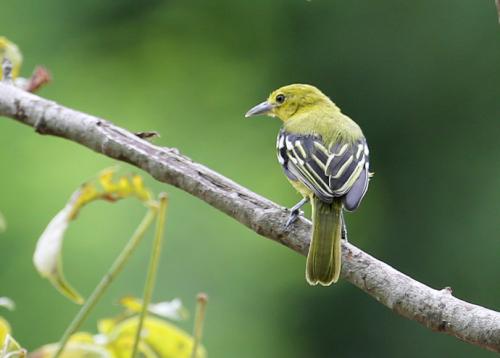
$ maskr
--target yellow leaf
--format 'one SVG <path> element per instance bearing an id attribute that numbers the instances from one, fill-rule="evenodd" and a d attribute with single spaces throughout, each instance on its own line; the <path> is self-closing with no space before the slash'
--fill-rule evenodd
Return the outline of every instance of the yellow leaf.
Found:
<path id="1" fill-rule="evenodd" d="M 113 358 L 112 353 L 107 350 L 103 347 L 93 343 L 82 343 L 74 342 L 70 341 L 59 358 Z M 54 355 L 58 347 L 58 344 L 50 344 L 42 347 L 30 354 L 30 358 L 52 358 Z"/>
<path id="2" fill-rule="evenodd" d="M 151 200 L 151 193 L 145 188 L 143 180 L 141 176 L 137 175 L 133 175 L 132 178 L 132 184 L 135 192 L 139 199 L 143 201 L 147 201 Z"/>
<path id="3" fill-rule="evenodd" d="M 60 358 L 114 358 L 112 352 L 108 350 L 101 344 L 96 341 L 95 336 L 87 332 L 78 332 L 71 336 Z M 45 345 L 30 354 L 30 358 L 52 358 L 56 352 L 59 345 L 56 343 L 51 344 Z"/>
<path id="4" fill-rule="evenodd" d="M 161 319 L 148 316 L 145 320 L 141 341 L 153 350 L 160 358 L 189 358 L 193 347 L 193 339 L 189 334 L 166 321 Z M 139 319 L 138 315 L 124 320 L 118 324 L 106 335 L 111 338 L 108 348 L 114 352 L 117 357 L 129 357 L 131 353 L 131 349 L 130 340 L 134 339 L 138 325 Z M 206 353 L 204 347 L 199 347 L 197 354 L 197 358 L 206 358 Z"/>
<path id="5" fill-rule="evenodd" d="M 131 355 L 135 339 L 135 336 L 131 335 L 129 336 L 125 336 L 108 344 L 107 349 L 112 353 L 114 357 L 119 358 L 129 358 Z M 141 341 L 138 346 L 138 356 L 145 358 L 161 358 L 149 345 Z"/>
<path id="6" fill-rule="evenodd" d="M 8 333 L 7 333 L 4 338 L 3 342 L 0 346 L 0 354 L 5 353 L 6 354 L 1 356 L 4 357 L 11 357 L 22 358 L 26 357 L 26 350 L 22 348 L 20 344 Z"/>
<path id="7" fill-rule="evenodd" d="M 17 45 L 7 39 L 6 37 L 0 36 L 0 79 L 3 75 L 1 65 L 4 58 L 8 58 L 12 65 L 12 78 L 16 78 L 19 75 L 22 63 L 22 55 Z"/>
<path id="8" fill-rule="evenodd" d="M 94 342 L 94 337 L 91 333 L 85 332 L 77 332 L 71 336 L 69 342 L 72 343 L 84 343 L 93 344 Z"/>
<path id="9" fill-rule="evenodd" d="M 9 324 L 4 318 L 0 316 L 0 350 L 3 346 L 3 344 L 7 335 L 11 332 L 11 329 Z"/>
<path id="10" fill-rule="evenodd" d="M 83 303 L 83 299 L 67 282 L 64 276 L 62 266 L 61 254 L 64 235 L 71 219 L 71 216 L 74 210 L 74 203 L 70 202 L 54 217 L 40 237 L 37 243 L 33 259 L 34 264 L 40 274 L 47 279 L 64 295 L 79 304 Z"/>
<path id="11" fill-rule="evenodd" d="M 113 176 L 115 172 L 115 168 L 110 168 L 102 171 L 99 176 L 99 181 L 104 190 L 104 191 L 109 193 L 114 191 L 115 190 L 115 186 L 112 181 Z"/>
<path id="12" fill-rule="evenodd" d="M 116 169 L 112 168 L 101 172 L 96 180 L 85 183 L 74 193 L 66 205 L 50 222 L 40 237 L 37 243 L 33 259 L 35 266 L 40 274 L 47 279 L 64 295 L 73 301 L 80 304 L 83 303 L 83 299 L 78 293 L 66 280 L 63 273 L 62 264 L 62 248 L 65 234 L 69 225 L 70 221 L 75 219 L 82 208 L 86 205 L 96 200 L 101 200 L 114 201 L 131 197 L 136 197 L 150 206 L 151 193 L 144 187 L 142 180 L 139 176 L 122 176 L 115 180 L 114 177 Z"/>
<path id="13" fill-rule="evenodd" d="M 155 303 L 150 303 L 148 307 L 148 312 L 161 317 L 170 319 L 175 320 L 181 320 L 187 318 L 188 314 L 187 310 L 183 307 L 181 300 L 177 298 L 170 301 L 166 301 Z M 119 303 L 129 311 L 133 313 L 140 313 L 142 309 L 142 300 L 131 296 L 127 296 L 120 299 Z"/>
<path id="14" fill-rule="evenodd" d="M 84 300 L 82 296 L 68 283 L 63 274 L 62 267 L 62 263 L 59 266 L 60 271 L 55 278 L 49 278 L 49 280 L 58 291 L 62 294 L 74 302 L 78 304 L 83 304 Z"/>
<path id="15" fill-rule="evenodd" d="M 120 305 L 121 305 L 125 308 L 131 312 L 136 313 L 140 313 L 142 308 L 142 301 L 134 297 L 130 296 L 125 296 L 119 300 Z"/>
<path id="16" fill-rule="evenodd" d="M 98 321 L 97 327 L 99 332 L 104 335 L 109 335 L 110 333 L 119 322 L 122 319 L 118 318 L 105 318 L 107 319 L 102 319 Z"/>
<path id="17" fill-rule="evenodd" d="M 71 220 L 75 218 L 82 207 L 88 203 L 99 198 L 100 194 L 94 186 L 85 182 L 73 196 L 72 200 L 70 200 L 70 204 L 71 202 L 73 207 L 70 217 Z"/>

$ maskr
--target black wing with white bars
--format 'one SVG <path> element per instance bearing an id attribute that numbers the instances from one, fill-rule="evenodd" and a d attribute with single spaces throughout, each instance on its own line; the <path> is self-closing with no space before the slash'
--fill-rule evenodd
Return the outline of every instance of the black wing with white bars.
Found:
<path id="1" fill-rule="evenodd" d="M 278 159 L 288 178 L 302 182 L 322 200 L 326 202 L 332 202 L 334 198 L 341 197 L 345 208 L 351 211 L 357 208 L 366 192 L 370 175 L 369 170 L 369 152 L 365 137 L 351 143 L 346 142 L 333 145 L 329 147 L 324 144 L 321 137 L 312 135 L 303 135 L 291 134 L 282 129 L 277 137 L 277 151 Z"/>

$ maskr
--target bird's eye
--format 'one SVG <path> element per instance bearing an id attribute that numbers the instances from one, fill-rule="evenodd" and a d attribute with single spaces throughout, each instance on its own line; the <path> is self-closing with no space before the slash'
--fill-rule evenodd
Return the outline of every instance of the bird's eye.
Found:
<path id="1" fill-rule="evenodd" d="M 285 99 L 285 96 L 282 94 L 278 94 L 276 97 L 276 101 L 279 105 L 280 104 L 284 103 Z"/>

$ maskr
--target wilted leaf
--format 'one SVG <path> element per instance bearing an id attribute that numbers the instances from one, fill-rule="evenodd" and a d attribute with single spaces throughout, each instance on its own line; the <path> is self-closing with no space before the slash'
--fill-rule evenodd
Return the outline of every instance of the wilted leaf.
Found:
<path id="1" fill-rule="evenodd" d="M 5 219 L 2 213 L 0 211 L 0 233 L 4 232 L 6 230 L 7 226 L 6 220 Z"/>
<path id="2" fill-rule="evenodd" d="M 148 356 L 146 351 L 151 351 L 157 353 L 153 356 L 164 358 L 190 358 L 193 346 L 193 339 L 189 334 L 166 321 L 161 319 L 148 316 L 144 322 L 141 338 L 142 345 L 139 346 L 141 353 Z M 109 339 L 107 348 L 113 352 L 116 357 L 121 358 L 126 358 L 130 357 L 131 352 L 135 336 L 139 321 L 139 316 L 135 316 L 111 325 L 109 320 L 106 325 L 107 331 L 102 333 Z M 204 347 L 199 347 L 196 358 L 206 358 L 206 353 Z"/>
<path id="3" fill-rule="evenodd" d="M 125 176 L 120 177 L 116 180 L 114 180 L 115 168 L 107 169 L 102 172 L 99 177 L 99 182 L 104 190 L 102 194 L 104 199 L 113 200 L 117 200 L 133 196 L 137 197 L 140 201 L 146 202 L 151 199 L 151 193 L 145 187 L 141 176 L 137 175 Z"/>
<path id="4" fill-rule="evenodd" d="M 19 81 L 19 79 L 14 83 L 29 92 L 35 92 L 39 90 L 43 86 L 51 82 L 52 80 L 51 74 L 49 72 L 46 68 L 41 66 L 37 66 L 34 71 L 32 75 L 29 79 L 25 79 L 25 81 Z"/>
<path id="5" fill-rule="evenodd" d="M 130 358 L 132 351 L 139 319 L 139 315 L 123 319 L 121 317 L 101 320 L 98 325 L 100 334 L 95 335 L 85 332 L 79 332 L 71 336 L 61 358 Z M 193 339 L 189 334 L 162 319 L 150 317 L 146 317 L 139 347 L 139 356 L 146 358 L 190 358 L 193 345 Z M 58 344 L 50 344 L 42 347 L 30 354 L 30 358 L 52 358 L 58 347 Z M 207 354 L 204 347 L 199 347 L 196 358 L 206 358 Z"/>
<path id="6" fill-rule="evenodd" d="M 7 39 L 6 37 L 0 36 L 0 79 L 3 75 L 1 65 L 5 57 L 11 62 L 12 66 L 12 77 L 15 78 L 19 75 L 22 63 L 22 55 L 17 45 Z"/>
<path id="7" fill-rule="evenodd" d="M 95 341 L 95 336 L 87 332 L 78 332 L 70 337 L 68 344 L 65 348 L 62 355 L 59 357 L 64 358 L 112 358 L 112 354 L 108 351 L 100 344 Z M 30 358 L 52 358 L 60 345 L 56 343 L 43 346 L 30 354 Z"/>
<path id="8" fill-rule="evenodd" d="M 6 357 L 15 358 L 22 358 L 26 357 L 27 351 L 23 348 L 21 346 L 8 332 L 3 340 L 3 344 L 0 347 L 0 357 L 3 357 L 8 358 Z"/>
<path id="9" fill-rule="evenodd" d="M 104 200 L 112 202 L 129 197 L 134 197 L 149 205 L 151 198 L 151 194 L 145 187 L 141 177 L 137 175 L 125 176 L 114 178 L 115 169 L 107 169 L 101 173 L 97 180 L 83 184 L 71 197 L 69 201 L 66 205 L 50 222 L 42 234 L 37 243 L 33 259 L 35 266 L 41 275 L 46 278 L 64 295 L 77 303 L 83 303 L 83 299 L 68 283 L 64 277 L 62 266 L 62 248 L 65 233 L 69 225 L 70 221 L 75 219 L 82 208 L 86 205 L 96 200 Z"/>
<path id="10" fill-rule="evenodd" d="M 60 358 L 113 358 L 112 353 L 107 350 L 103 347 L 99 345 L 92 343 L 85 343 L 75 342 L 72 338 L 60 356 Z M 52 358 L 57 350 L 58 348 L 58 344 L 50 344 L 42 347 L 30 354 L 29 358 Z"/>
<path id="11" fill-rule="evenodd" d="M 179 320 L 186 319 L 188 315 L 187 310 L 183 307 L 180 299 L 176 298 L 171 301 L 165 301 L 157 303 L 151 303 L 148 307 L 148 312 L 161 317 L 170 319 L 175 320 Z M 126 296 L 118 302 L 123 306 L 129 311 L 135 313 L 140 313 L 142 309 L 142 300 L 130 296 Z"/>
<path id="12" fill-rule="evenodd" d="M 14 310 L 15 308 L 15 304 L 10 298 L 4 297 L 0 297 L 0 307 L 4 307 L 10 310 Z"/>
<path id="13" fill-rule="evenodd" d="M 33 259 L 35 267 L 42 276 L 46 278 L 64 295 L 79 304 L 83 303 L 83 299 L 66 281 L 63 273 L 62 264 L 61 253 L 64 236 L 69 224 L 74 208 L 74 197 L 78 198 L 79 193 L 77 192 L 63 210 L 60 211 L 51 221 L 39 239 L 37 243 Z"/>
<path id="14" fill-rule="evenodd" d="M 11 332 L 11 329 L 9 324 L 4 318 L 0 316 L 0 352 L 3 347 L 3 344 L 5 340 L 7 335 Z"/>

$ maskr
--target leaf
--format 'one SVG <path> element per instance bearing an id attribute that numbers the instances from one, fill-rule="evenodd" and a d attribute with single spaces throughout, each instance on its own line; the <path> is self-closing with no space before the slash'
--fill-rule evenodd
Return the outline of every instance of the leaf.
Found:
<path id="1" fill-rule="evenodd" d="M 71 336 L 61 358 L 130 358 L 140 317 L 136 314 L 131 316 L 125 312 L 113 318 L 106 318 L 98 321 L 98 334 L 93 334 L 86 332 L 77 332 Z M 138 348 L 138 356 L 145 358 L 190 358 L 194 344 L 194 340 L 189 334 L 163 319 L 150 316 L 146 316 Z M 30 354 L 30 358 L 52 358 L 59 345 L 55 344 L 48 344 Z M 134 310 L 140 309 L 140 301 L 131 297 L 128 302 L 124 303 L 130 313 L 129 306 Z M 207 353 L 204 347 L 200 346 L 197 351 L 196 358 L 206 358 Z"/>
<path id="2" fill-rule="evenodd" d="M 103 347 L 94 343 L 81 343 L 77 341 L 76 342 L 71 339 L 69 344 L 65 348 L 64 352 L 60 356 L 60 358 L 113 358 L 113 355 L 107 350 Z M 52 358 L 56 352 L 58 348 L 58 344 L 50 344 L 42 347 L 38 349 L 34 352 L 30 354 L 29 358 Z"/>
<path id="3" fill-rule="evenodd" d="M 148 312 L 161 317 L 170 319 L 175 320 L 182 320 L 187 318 L 188 314 L 187 310 L 183 307 L 180 299 L 176 298 L 171 301 L 165 301 L 157 303 L 151 303 L 148 307 Z M 140 313 L 142 308 L 142 300 L 136 298 L 131 296 L 127 296 L 122 298 L 119 302 L 124 307 L 131 312 L 136 313 Z"/>
<path id="4" fill-rule="evenodd" d="M 42 276 L 46 278 L 64 295 L 73 301 L 80 304 L 85 300 L 68 284 L 63 274 L 61 254 L 63 239 L 74 211 L 75 200 L 72 200 L 53 218 L 39 239 L 37 243 L 33 259 L 35 267 Z"/>
<path id="5" fill-rule="evenodd" d="M 4 297 L 0 297 L 0 307 L 4 307 L 12 311 L 13 310 L 15 309 L 15 304 L 10 298 Z"/>
<path id="6" fill-rule="evenodd" d="M 7 228 L 7 224 L 5 218 L 1 212 L 0 213 L 0 233 L 5 232 Z"/>
<path id="7" fill-rule="evenodd" d="M 87 332 L 78 332 L 70 337 L 68 344 L 65 348 L 64 351 L 60 357 L 77 358 L 112 358 L 112 354 L 96 341 L 95 336 Z M 52 358 L 59 347 L 58 343 L 45 345 L 30 354 L 30 358 Z"/>
<path id="8" fill-rule="evenodd" d="M 8 334 L 10 334 L 11 330 L 9 323 L 2 317 L 0 315 L 0 351 L 2 350 L 5 340 Z"/>
<path id="9" fill-rule="evenodd" d="M 155 357 L 168 358 L 190 358 L 193 345 L 193 339 L 189 334 L 166 321 L 155 317 L 146 317 L 141 338 L 142 343 L 139 347 L 139 352 L 148 357 L 152 357 L 148 353 L 149 351 L 156 352 Z M 135 336 L 139 321 L 139 316 L 133 316 L 117 323 L 115 320 L 113 325 L 108 321 L 107 328 L 107 332 L 102 332 L 108 339 L 107 348 L 113 352 L 116 357 L 122 358 L 126 358 L 130 357 L 131 352 Z M 206 358 L 206 351 L 204 347 L 199 347 L 196 358 Z"/>
<path id="10" fill-rule="evenodd" d="M 27 351 L 8 333 L 4 337 L 2 346 L 0 346 L 0 357 L 5 357 L 3 358 L 11 357 L 22 358 L 26 357 L 27 353 Z"/>
<path id="11" fill-rule="evenodd" d="M 99 327 L 105 326 L 106 330 L 97 335 L 92 335 L 86 332 L 79 332 L 71 336 L 61 358 L 129 358 L 131 354 L 139 319 L 137 315 L 130 318 L 120 320 L 114 319 L 107 319 L 99 321 Z M 139 356 L 146 358 L 190 358 L 193 345 L 193 339 L 189 334 L 166 321 L 158 318 L 146 317 L 142 337 L 139 347 Z M 49 344 L 37 349 L 29 358 L 52 358 L 58 347 L 58 344 Z M 199 347 L 196 358 L 206 358 L 207 354 L 204 347 Z"/>
<path id="12" fill-rule="evenodd" d="M 50 222 L 38 240 L 33 258 L 34 265 L 42 277 L 47 278 L 57 290 L 76 303 L 80 304 L 84 301 L 80 294 L 67 282 L 63 274 L 62 257 L 62 250 L 64 238 L 70 222 L 76 218 L 80 210 L 88 204 L 96 200 L 104 200 L 112 202 L 122 199 L 133 197 L 137 198 L 147 205 L 152 205 L 151 196 L 150 192 L 145 187 L 141 177 L 137 175 L 125 176 L 114 178 L 115 169 L 107 169 L 102 172 L 96 180 L 83 184 L 71 197 L 66 205 Z"/>

